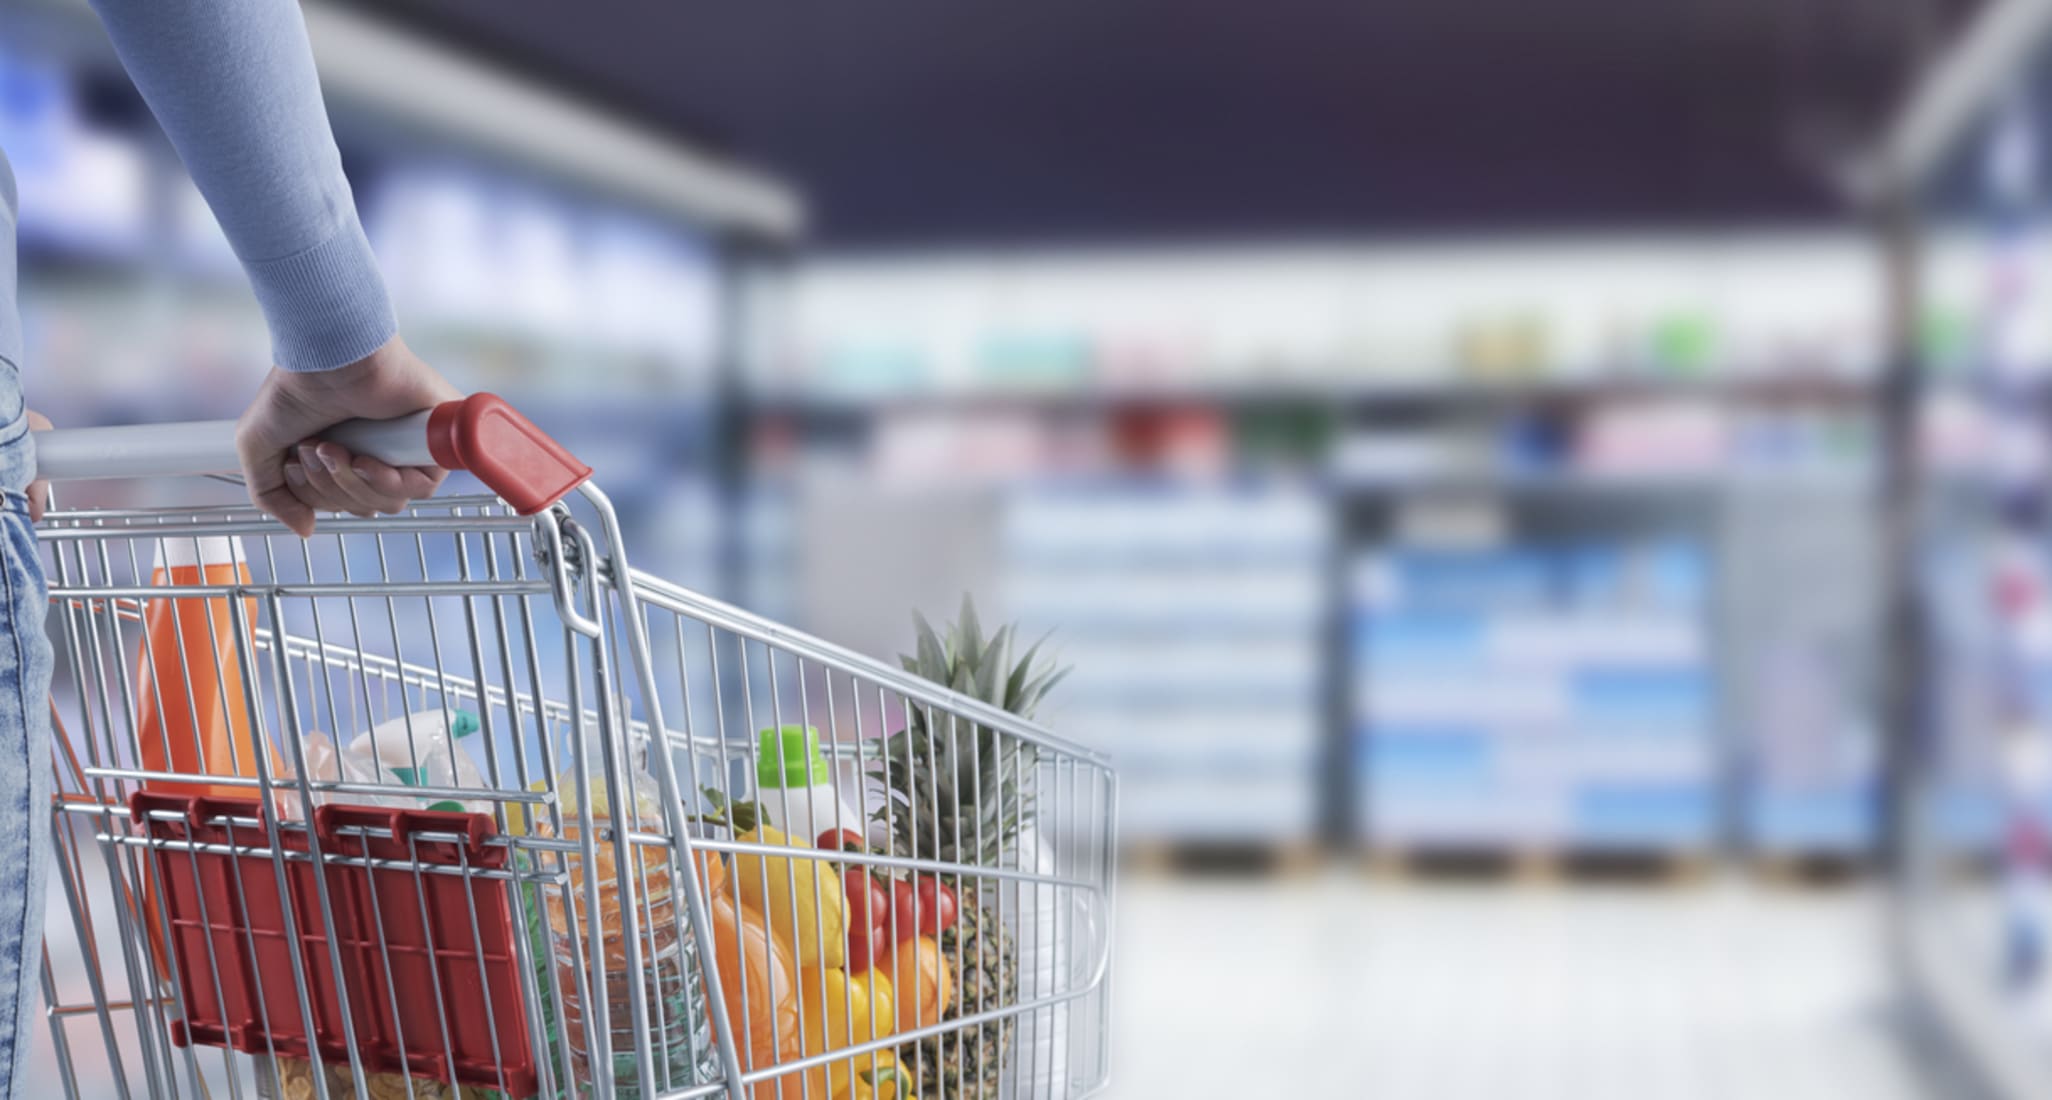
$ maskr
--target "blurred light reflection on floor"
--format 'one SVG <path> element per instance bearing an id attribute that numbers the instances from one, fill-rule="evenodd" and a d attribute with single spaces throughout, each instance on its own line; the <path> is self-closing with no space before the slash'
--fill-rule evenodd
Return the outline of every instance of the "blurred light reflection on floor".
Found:
<path id="1" fill-rule="evenodd" d="M 1876 899 L 1871 890 L 1765 891 L 1727 883 L 1690 887 L 1544 890 L 1378 885 L 1339 877 L 1290 883 L 1131 878 L 1121 887 L 1113 1100 L 1264 1096 L 1380 1097 L 1390 1100 L 1674 1100 L 1733 1098 L 1896 1100 L 1927 1095 L 1889 1025 Z"/>

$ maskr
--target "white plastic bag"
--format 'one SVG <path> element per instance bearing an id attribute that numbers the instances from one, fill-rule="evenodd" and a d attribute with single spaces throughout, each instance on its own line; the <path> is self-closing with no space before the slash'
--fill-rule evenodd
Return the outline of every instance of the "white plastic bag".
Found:
<path id="1" fill-rule="evenodd" d="M 302 739 L 301 752 L 305 760 L 308 782 L 332 782 L 373 783 L 378 781 L 375 774 L 358 771 L 337 751 L 333 742 L 326 734 L 315 730 Z M 303 821 L 308 815 L 307 799 L 302 795 L 293 757 L 283 754 L 275 773 L 274 802 L 282 821 Z M 333 803 L 367 805 L 394 804 L 371 796 L 323 791 L 310 791 L 313 806 Z"/>
<path id="2" fill-rule="evenodd" d="M 486 800 L 462 800 L 441 796 L 408 797 L 403 789 L 417 787 L 485 790 L 490 787 L 462 742 L 481 728 L 475 715 L 466 710 L 425 710 L 389 720 L 353 740 L 342 754 L 343 770 L 372 777 L 367 780 L 392 789 L 379 802 L 427 809 L 490 812 Z"/>

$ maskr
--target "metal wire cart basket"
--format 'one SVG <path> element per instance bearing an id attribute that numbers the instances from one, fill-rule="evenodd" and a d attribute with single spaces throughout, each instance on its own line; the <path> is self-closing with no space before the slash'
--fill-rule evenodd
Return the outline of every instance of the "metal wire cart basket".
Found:
<path id="1" fill-rule="evenodd" d="M 327 519 L 304 541 L 249 508 L 56 510 L 42 524 L 56 647 L 52 902 L 72 917 L 49 927 L 40 980 L 67 1097 L 773 1097 L 814 1099 L 1085 1096 L 1106 1084 L 1117 779 L 1106 758 L 998 709 L 630 568 L 613 509 L 583 466 L 496 398 L 484 394 L 397 422 L 345 425 L 330 437 L 390 462 L 471 470 L 492 493 L 438 498 L 391 517 Z M 203 473 L 234 468 L 230 425 L 43 432 L 41 470 L 54 479 Z"/>

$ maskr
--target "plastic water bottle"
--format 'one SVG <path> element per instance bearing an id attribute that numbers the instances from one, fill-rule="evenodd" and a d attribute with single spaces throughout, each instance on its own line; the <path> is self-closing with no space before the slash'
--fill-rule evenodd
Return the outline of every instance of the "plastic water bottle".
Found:
<path id="1" fill-rule="evenodd" d="M 680 888 L 673 880 L 665 847 L 629 845 L 629 866 L 622 868 L 607 833 L 616 828 L 661 835 L 667 828 L 654 779 L 639 759 L 622 769 L 628 790 L 612 790 L 606 781 L 595 730 L 585 730 L 587 781 L 580 785 L 572 768 L 556 778 L 562 838 L 579 839 L 586 807 L 594 825 L 594 851 L 589 868 L 580 852 L 566 855 L 568 906 L 559 887 L 544 892 L 556 981 L 563 1007 L 562 1035 L 572 1057 L 573 1069 L 580 1081 L 610 1080 L 621 1100 L 641 1100 L 636 1053 L 642 1047 L 651 1050 L 658 1091 L 679 1089 L 713 1080 L 718 1071 L 696 945 L 686 924 Z M 640 970 L 629 970 L 621 873 L 632 875 L 640 954 Z M 610 1061 L 596 1059 L 586 1027 L 605 1034 Z M 645 1030 L 635 1027 L 632 1004 L 637 984 L 646 1005 Z M 589 1003 L 586 974 L 603 979 L 604 1004 Z M 591 958 L 592 924 L 599 926 L 602 957 Z"/>

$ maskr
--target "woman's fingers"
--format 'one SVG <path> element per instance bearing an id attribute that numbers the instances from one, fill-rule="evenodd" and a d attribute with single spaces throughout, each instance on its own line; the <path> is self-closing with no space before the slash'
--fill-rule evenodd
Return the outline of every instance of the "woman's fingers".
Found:
<path id="1" fill-rule="evenodd" d="M 358 501 L 346 487 L 337 469 L 346 467 L 346 462 L 334 460 L 332 453 L 323 455 L 322 444 L 307 443 L 296 448 L 307 483 L 306 491 L 297 495 L 315 510 L 347 512 L 362 517 L 373 515 L 376 509 L 372 506 Z"/>
<path id="2" fill-rule="evenodd" d="M 317 455 L 327 467 L 337 487 L 351 505 L 351 510 L 357 514 L 393 514 L 403 510 L 407 502 L 396 470 L 372 459 L 355 456 L 339 444 L 323 441 L 316 446 Z M 366 473 L 380 476 L 385 484 L 374 483 Z"/>
<path id="3" fill-rule="evenodd" d="M 291 451 L 284 470 L 285 481 L 293 496 L 314 510 L 346 512 L 361 517 L 402 512 L 412 501 L 431 496 L 447 474 L 438 468 L 395 467 L 367 456 L 354 455 L 340 445 L 324 441 L 306 441 Z"/>
<path id="4" fill-rule="evenodd" d="M 402 511 L 414 501 L 431 495 L 444 477 L 444 472 L 436 468 L 395 467 L 368 456 L 355 456 L 347 466 L 359 479 L 366 492 L 359 497 L 375 500 L 381 510 L 391 515 Z M 339 473 L 338 480 L 344 480 Z"/>

